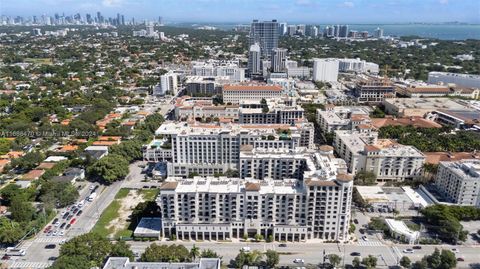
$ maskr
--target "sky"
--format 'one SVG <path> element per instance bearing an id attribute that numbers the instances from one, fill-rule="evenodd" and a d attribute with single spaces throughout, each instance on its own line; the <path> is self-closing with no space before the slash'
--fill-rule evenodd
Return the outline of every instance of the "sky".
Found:
<path id="1" fill-rule="evenodd" d="M 46 14 L 51 16 L 55 13 L 70 15 L 78 12 L 83 15 L 87 13 L 95 14 L 98 10 L 107 16 L 113 16 L 117 13 L 124 14 L 126 19 L 133 17 L 137 19 L 155 19 L 162 16 L 166 22 L 231 22 L 235 23 L 248 22 L 253 19 L 266 20 L 275 19 L 288 22 L 321 23 L 398 23 L 421 22 L 450 22 L 455 21 L 480 24 L 480 0 L 319 0 L 0 0 L 0 15 L 17 15 L 26 16 Z"/>

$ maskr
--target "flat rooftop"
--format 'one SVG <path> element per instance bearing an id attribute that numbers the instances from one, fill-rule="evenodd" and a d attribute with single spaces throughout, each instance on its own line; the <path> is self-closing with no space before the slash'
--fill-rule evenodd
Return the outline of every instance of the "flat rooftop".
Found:
<path id="1" fill-rule="evenodd" d="M 389 99 L 385 99 L 384 102 L 395 106 L 400 109 L 419 109 L 430 110 L 434 111 L 435 110 L 444 109 L 463 110 L 468 109 L 468 106 L 456 101 L 449 98 L 391 98 Z"/>

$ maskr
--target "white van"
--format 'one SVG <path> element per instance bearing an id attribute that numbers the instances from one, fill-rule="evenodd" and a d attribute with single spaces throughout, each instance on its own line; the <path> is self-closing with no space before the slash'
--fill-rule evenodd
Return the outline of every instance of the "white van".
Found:
<path id="1" fill-rule="evenodd" d="M 13 247 L 8 247 L 5 254 L 9 256 L 24 256 L 26 255 L 26 251 L 22 249 L 18 249 Z"/>

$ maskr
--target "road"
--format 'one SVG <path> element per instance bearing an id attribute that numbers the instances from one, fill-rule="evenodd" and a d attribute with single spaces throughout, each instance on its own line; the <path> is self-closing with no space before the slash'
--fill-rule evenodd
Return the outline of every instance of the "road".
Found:
<path id="1" fill-rule="evenodd" d="M 223 257 L 223 263 L 228 264 L 230 260 L 235 258 L 241 248 L 247 246 L 252 250 L 258 250 L 263 252 L 269 249 L 275 250 L 280 253 L 280 265 L 293 265 L 293 259 L 298 258 L 303 259 L 306 264 L 317 264 L 323 261 L 323 250 L 326 255 L 331 254 L 336 254 L 340 256 L 345 264 L 351 264 L 353 259 L 352 252 L 359 252 L 363 258 L 371 254 L 378 258 L 378 264 L 377 268 L 383 268 L 396 265 L 402 256 L 407 256 L 413 261 L 421 260 L 424 255 L 432 253 L 436 247 L 442 249 L 451 249 L 451 246 L 444 245 L 440 246 L 422 246 L 422 250 L 415 250 L 415 254 L 406 254 L 402 251 L 410 247 L 406 245 L 387 246 L 378 241 L 373 242 L 369 241 L 343 245 L 341 244 L 309 243 L 287 243 L 287 247 L 279 247 L 277 243 L 256 243 L 234 242 L 182 242 L 180 243 L 190 249 L 194 244 L 201 249 L 212 249 Z M 468 264 L 478 262 L 478 255 L 480 248 L 472 247 L 461 247 L 457 247 L 460 251 L 457 255 L 465 258 L 465 262 L 459 262 L 457 268 L 469 268 Z M 129 242 L 134 253 L 140 254 L 153 242 Z M 168 244 L 178 244 L 178 242 L 163 241 L 155 243 Z"/>

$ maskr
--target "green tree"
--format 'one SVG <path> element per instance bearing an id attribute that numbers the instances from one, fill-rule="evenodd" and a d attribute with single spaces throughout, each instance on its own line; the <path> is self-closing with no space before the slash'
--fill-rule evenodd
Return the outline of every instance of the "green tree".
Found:
<path id="1" fill-rule="evenodd" d="M 403 256 L 400 260 L 400 265 L 405 268 L 410 268 L 412 264 L 411 265 L 411 261 L 409 257 L 405 256 Z"/>
<path id="2" fill-rule="evenodd" d="M 376 183 L 376 176 L 373 172 L 369 171 L 359 171 L 355 176 L 354 180 L 355 184 L 360 185 L 375 185 Z"/>
<path id="3" fill-rule="evenodd" d="M 17 167 L 21 169 L 24 169 L 29 170 L 34 168 L 39 165 L 38 164 L 45 159 L 45 155 L 43 153 L 34 151 L 30 152 L 19 158 L 17 158 L 12 160 L 12 165 L 13 167 Z"/>
<path id="4" fill-rule="evenodd" d="M 16 243 L 24 236 L 25 232 L 20 224 L 9 219 L 5 217 L 0 217 L 0 243 L 5 244 L 12 244 Z"/>
<path id="5" fill-rule="evenodd" d="M 264 239 L 263 235 L 259 234 L 255 234 L 254 239 L 258 242 L 262 241 Z"/>
<path id="6" fill-rule="evenodd" d="M 66 257 L 76 257 L 80 256 L 85 258 L 88 261 L 90 261 L 90 266 L 92 267 L 96 266 L 101 267 L 106 258 L 111 254 L 113 248 L 113 244 L 108 240 L 100 235 L 95 233 L 88 233 L 76 237 L 67 242 L 63 244 L 60 250 L 60 257 L 64 256 L 65 262 L 74 262 Z M 58 263 L 56 261 L 54 264 Z"/>
<path id="7" fill-rule="evenodd" d="M 12 144 L 11 141 L 5 138 L 0 138 L 0 155 L 6 154 L 10 149 Z"/>
<path id="8" fill-rule="evenodd" d="M 92 268 L 92 266 L 93 262 L 88 259 L 87 257 L 82 255 L 70 256 L 60 255 L 50 267 L 47 268 L 52 269 L 88 269 Z"/>
<path id="9" fill-rule="evenodd" d="M 206 249 L 202 250 L 202 251 L 200 255 L 201 258 L 220 258 L 221 260 L 221 255 L 220 257 L 217 253 L 210 249 Z"/>
<path id="10" fill-rule="evenodd" d="M 328 258 L 331 264 L 335 267 L 339 266 L 341 262 L 341 257 L 338 255 L 334 254 L 330 254 L 329 256 L 328 254 Z"/>
<path id="11" fill-rule="evenodd" d="M 377 263 L 377 258 L 371 255 L 366 256 L 368 257 L 363 258 L 361 263 L 367 267 L 367 269 L 374 268 L 376 267 Z"/>
<path id="12" fill-rule="evenodd" d="M 52 207 L 62 208 L 72 204 L 78 199 L 79 195 L 77 188 L 69 182 L 61 182 L 47 181 L 41 184 L 38 196 L 39 200 Z"/>
<path id="13" fill-rule="evenodd" d="M 130 245 L 129 245 L 124 241 L 117 241 L 116 243 L 112 245 L 112 247 L 111 252 L 109 256 L 118 257 L 128 257 L 131 262 L 134 258 L 134 254 L 132 250 L 130 249 Z"/>
<path id="14" fill-rule="evenodd" d="M 200 255 L 200 251 L 198 247 L 195 246 L 195 243 L 190 250 L 190 256 L 193 261 L 196 261 L 196 258 Z"/>
<path id="15" fill-rule="evenodd" d="M 141 261 L 148 262 L 186 262 L 190 261 L 190 253 L 188 249 L 181 245 L 158 245 L 154 243 L 147 247 L 145 251 L 141 257 Z"/>
<path id="16" fill-rule="evenodd" d="M 35 214 L 35 209 L 32 205 L 31 202 L 25 201 L 22 197 L 16 196 L 12 199 L 11 204 L 9 210 L 11 212 L 11 216 L 12 220 L 19 222 L 28 222 L 32 220 Z"/>
<path id="17" fill-rule="evenodd" d="M 110 154 L 115 154 L 121 156 L 126 160 L 129 162 L 131 162 L 135 160 L 141 160 L 143 156 L 142 151 L 143 142 L 136 140 L 129 140 L 123 142 L 118 145 L 113 145 L 110 149 Z"/>
<path id="18" fill-rule="evenodd" d="M 360 268 L 361 261 L 359 257 L 355 257 L 352 262 L 352 266 L 355 268 Z"/>
<path id="19" fill-rule="evenodd" d="M 276 251 L 272 250 L 267 250 L 265 254 L 266 259 L 265 261 L 266 265 L 270 268 L 273 268 L 277 266 L 280 260 L 279 255 Z"/>
<path id="20" fill-rule="evenodd" d="M 89 174 L 95 177 L 104 182 L 109 183 L 123 179 L 129 173 L 128 161 L 123 158 L 122 156 L 114 154 L 109 154 L 96 162 L 91 166 L 87 170 Z"/>

